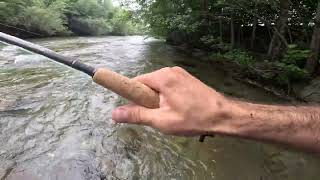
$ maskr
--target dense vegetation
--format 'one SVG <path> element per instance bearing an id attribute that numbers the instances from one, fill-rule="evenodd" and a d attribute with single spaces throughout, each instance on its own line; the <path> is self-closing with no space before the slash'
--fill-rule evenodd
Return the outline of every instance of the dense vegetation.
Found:
<path id="1" fill-rule="evenodd" d="M 9 28 L 12 32 L 12 27 L 17 27 L 22 30 L 28 30 L 21 33 L 45 36 L 60 35 L 67 35 L 74 32 L 77 35 L 105 35 L 110 34 L 123 35 L 139 33 L 139 28 L 131 20 L 131 12 L 118 7 L 114 7 L 111 0 L 0 0 L 0 17 L 1 29 Z"/>
<path id="2" fill-rule="evenodd" d="M 137 4 L 135 8 L 135 17 L 143 19 L 152 35 L 166 37 L 169 42 L 176 45 L 186 45 L 188 49 L 193 48 L 203 49 L 211 52 L 213 57 L 217 56 L 235 61 L 243 67 L 255 72 L 265 79 L 270 79 L 274 82 L 284 85 L 290 85 L 291 81 L 304 80 L 316 73 L 318 69 L 320 44 L 320 3 L 316 0 L 208 0 L 125 0 L 121 3 L 130 7 L 133 3 Z"/>

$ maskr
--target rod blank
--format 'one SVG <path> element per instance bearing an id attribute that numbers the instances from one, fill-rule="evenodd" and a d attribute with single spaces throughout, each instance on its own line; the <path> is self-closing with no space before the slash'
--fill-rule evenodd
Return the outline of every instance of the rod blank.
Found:
<path id="1" fill-rule="evenodd" d="M 87 65 L 78 61 L 79 60 L 72 59 L 68 57 L 59 54 L 51 50 L 24 40 L 15 37 L 4 33 L 0 32 L 0 40 L 9 44 L 15 45 L 30 51 L 44 56 L 49 58 L 55 61 L 63 64 L 83 72 L 93 77 L 93 76 L 95 72 L 95 68 Z"/>

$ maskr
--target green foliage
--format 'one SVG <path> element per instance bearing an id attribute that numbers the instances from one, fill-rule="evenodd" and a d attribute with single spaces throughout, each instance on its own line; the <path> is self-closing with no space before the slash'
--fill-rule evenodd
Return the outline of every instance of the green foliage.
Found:
<path id="1" fill-rule="evenodd" d="M 113 30 L 114 33 L 119 34 L 125 35 L 130 34 L 129 32 L 131 27 L 130 26 L 129 24 L 130 16 L 129 12 L 124 10 L 118 10 L 117 8 L 117 10 L 113 16 L 111 23 L 112 23 L 114 29 Z"/>
<path id="2" fill-rule="evenodd" d="M 214 37 L 213 35 L 206 35 L 208 36 L 204 36 L 200 38 L 201 42 L 202 42 L 206 45 L 210 47 L 215 46 L 215 45 L 220 43 L 221 41 L 221 39 L 219 38 Z"/>
<path id="3" fill-rule="evenodd" d="M 276 79 L 280 84 L 289 84 L 290 82 L 297 81 L 305 80 L 309 78 L 309 74 L 308 73 L 304 68 L 307 59 L 310 55 L 311 51 L 309 50 L 305 50 L 299 49 L 297 45 L 293 44 L 292 44 L 290 45 L 289 45 L 288 49 L 285 55 L 280 61 L 281 62 L 276 62 L 274 63 L 276 67 L 280 70 L 280 72 Z"/>
<path id="4" fill-rule="evenodd" d="M 192 14 L 185 14 L 183 15 L 177 15 L 171 18 L 169 18 L 166 20 L 168 25 L 169 25 L 169 29 L 172 29 L 177 30 L 183 32 L 185 32 L 189 34 L 197 32 L 199 28 L 202 24 L 202 21 L 197 21 Z"/>
<path id="5" fill-rule="evenodd" d="M 278 67 L 281 73 L 279 73 L 279 74 L 276 78 L 279 84 L 287 85 L 291 83 L 289 82 L 305 80 L 309 78 L 309 75 L 306 70 L 303 69 L 293 64 L 287 64 L 279 62 L 278 62 L 274 64 L 276 65 L 274 66 Z"/>
<path id="6" fill-rule="evenodd" d="M 2 1 L 0 7 L 0 16 L 6 24 L 17 26 L 21 26 L 30 31 L 39 32 L 43 34 L 50 35 L 58 34 L 59 33 L 65 32 L 68 30 L 65 26 L 66 20 L 64 14 L 63 14 L 65 10 L 67 5 L 66 0 L 53 1 L 49 3 L 41 0 L 29 0 L 25 1 L 19 0 L 14 0 L 10 1 L 9 0 L 5 1 Z"/>
<path id="7" fill-rule="evenodd" d="M 105 19 L 101 18 L 94 18 L 88 17 L 90 18 L 80 18 L 77 20 L 82 29 L 83 27 L 87 33 L 85 34 L 92 35 L 96 35 L 100 36 L 101 35 L 105 35 L 109 34 L 113 31 L 112 26 L 110 23 L 108 23 Z"/>
<path id="8" fill-rule="evenodd" d="M 18 18 L 18 24 L 22 25 L 29 30 L 32 31 L 40 32 L 45 34 L 52 35 L 59 33 L 66 32 L 66 27 L 64 26 L 65 22 L 63 15 L 57 11 L 53 10 L 55 9 L 36 7 L 38 6 L 31 6 L 33 7 L 28 7 L 24 9 L 20 16 Z"/>
<path id="9" fill-rule="evenodd" d="M 220 37 L 217 38 L 211 35 L 207 35 L 209 36 L 204 36 L 201 38 L 200 39 L 203 44 L 210 49 L 216 51 L 214 52 L 224 53 L 230 51 L 232 48 L 230 44 L 228 43 L 224 43 Z"/>
<path id="10" fill-rule="evenodd" d="M 246 67 L 252 66 L 256 61 L 255 58 L 250 55 L 246 52 L 242 50 L 238 49 L 236 49 L 231 51 L 230 51 L 222 55 L 222 57 L 223 57 L 230 60 L 234 61 L 240 64 L 241 66 Z"/>
<path id="11" fill-rule="evenodd" d="M 89 17 L 93 18 L 94 17 L 96 18 L 107 17 L 113 8 L 112 4 L 108 3 L 107 2 L 108 6 L 104 4 L 99 3 L 97 0 L 78 0 L 70 8 L 72 13 L 77 16 L 85 17 Z"/>
<path id="12" fill-rule="evenodd" d="M 16 22 L 17 22 L 17 17 L 24 8 L 25 7 L 26 7 L 31 4 L 30 0 L 29 1 L 15 0 L 0 0 L 0 21 L 5 23 L 12 24 Z"/>
<path id="13" fill-rule="evenodd" d="M 289 45 L 289 48 L 284 57 L 281 61 L 282 62 L 288 65 L 295 65 L 301 68 L 303 68 L 305 65 L 307 58 L 310 56 L 311 52 L 310 50 L 305 50 L 299 49 L 298 50 L 297 45 Z"/>

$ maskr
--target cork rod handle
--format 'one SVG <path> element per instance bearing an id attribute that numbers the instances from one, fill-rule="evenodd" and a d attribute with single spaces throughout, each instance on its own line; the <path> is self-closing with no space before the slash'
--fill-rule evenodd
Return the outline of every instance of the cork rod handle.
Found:
<path id="1" fill-rule="evenodd" d="M 135 103 L 136 104 L 149 108 L 156 109 L 154 108 L 159 108 L 159 104 L 160 100 L 159 98 L 159 94 L 150 88 L 143 84 L 135 80 L 126 77 L 105 68 L 98 68 L 95 73 L 93 77 L 94 82 L 110 90 L 131 101 Z"/>

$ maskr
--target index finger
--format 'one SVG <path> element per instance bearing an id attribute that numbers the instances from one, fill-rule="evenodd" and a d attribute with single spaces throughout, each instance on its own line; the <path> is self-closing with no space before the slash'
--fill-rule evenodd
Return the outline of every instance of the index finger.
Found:
<path id="1" fill-rule="evenodd" d="M 161 92 L 162 86 L 161 86 L 163 79 L 164 75 L 165 77 L 166 72 L 170 70 L 170 68 L 164 68 L 157 71 L 150 73 L 138 76 L 134 78 L 133 79 L 138 81 L 144 84 L 149 87 L 158 92 Z"/>

